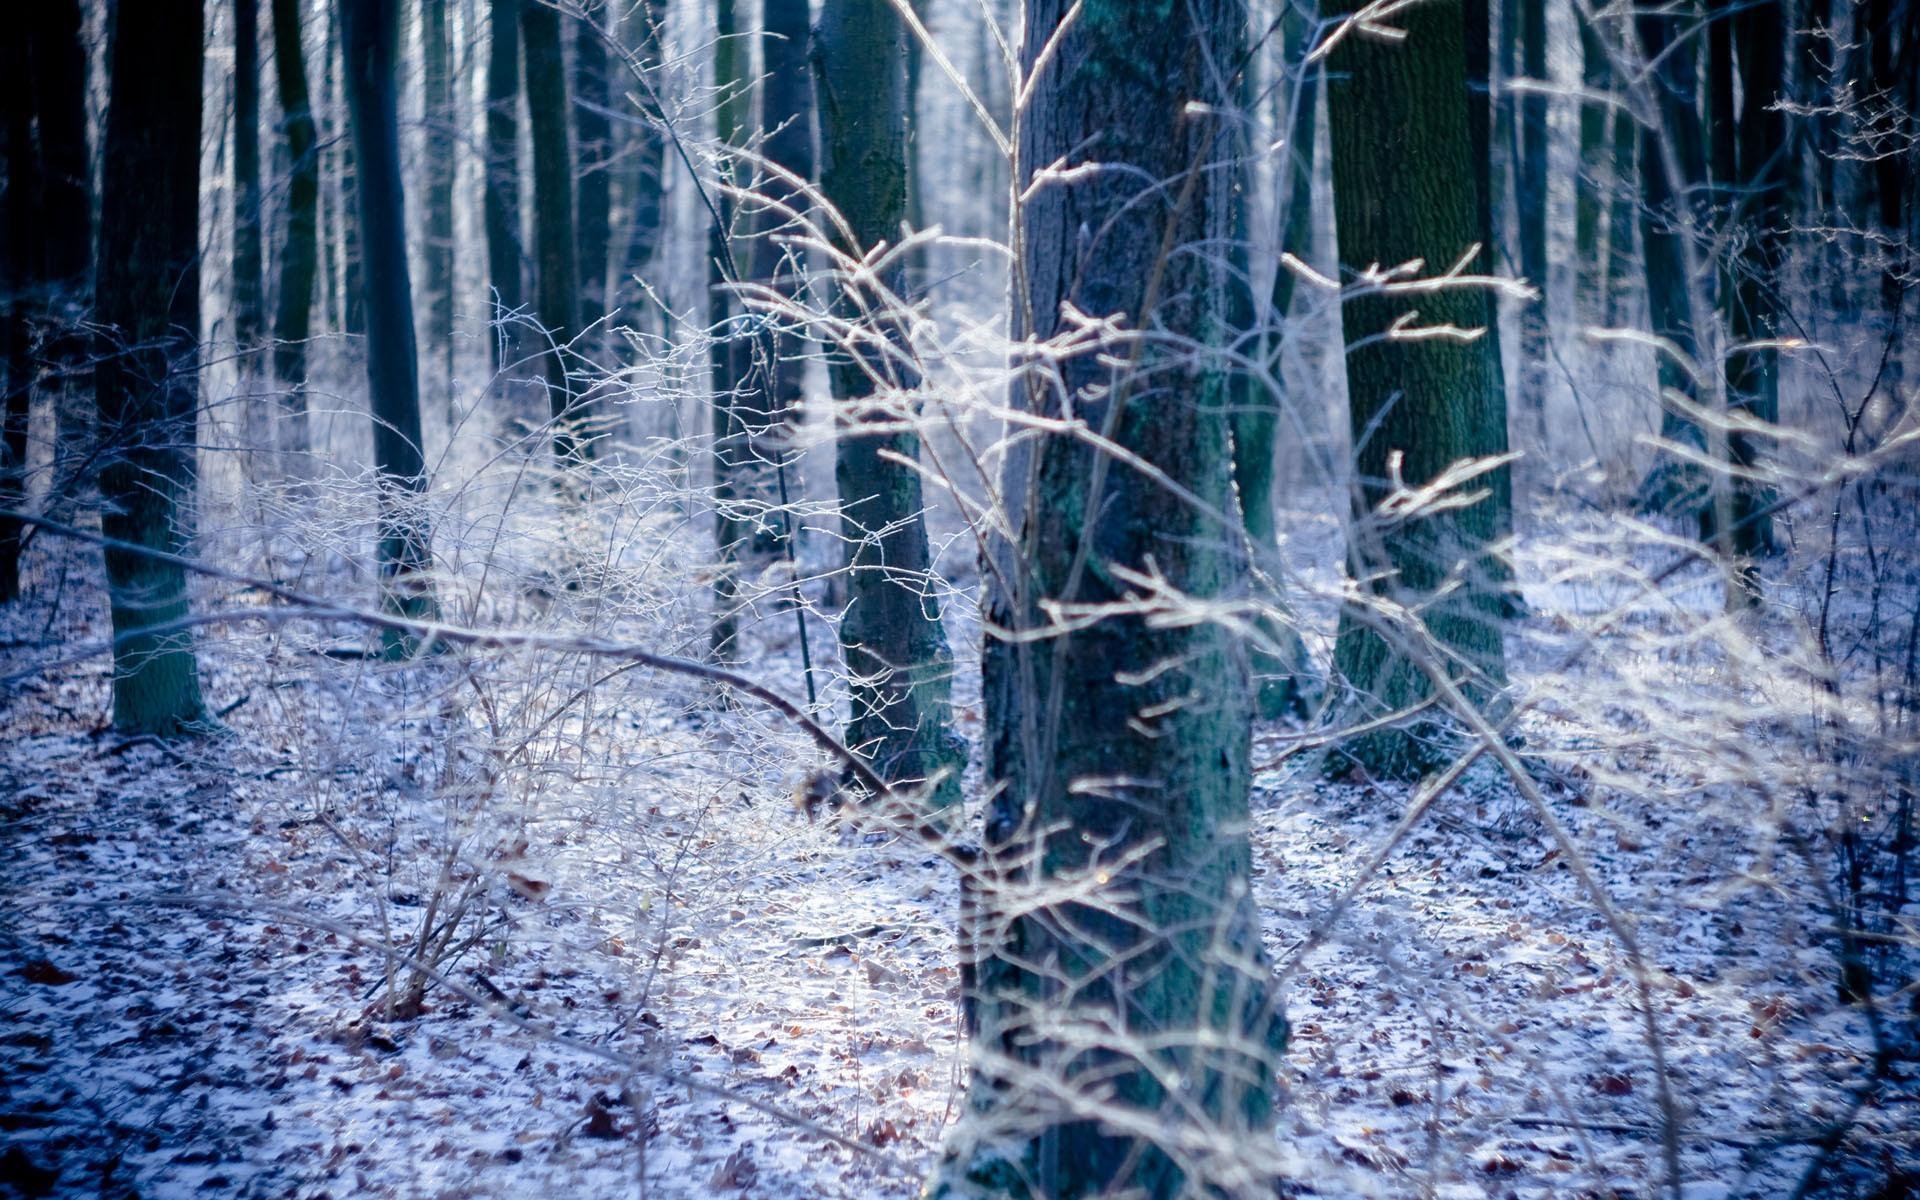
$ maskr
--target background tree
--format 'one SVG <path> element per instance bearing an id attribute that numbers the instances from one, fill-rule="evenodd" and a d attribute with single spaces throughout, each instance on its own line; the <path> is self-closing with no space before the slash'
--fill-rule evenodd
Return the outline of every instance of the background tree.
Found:
<path id="1" fill-rule="evenodd" d="M 978 969 L 972 993 L 970 1114 L 949 1145 L 948 1180 L 954 1194 L 1100 1195 L 1254 1194 L 1265 1189 L 1257 1150 L 1270 1136 L 1273 1062 L 1285 1038 L 1247 889 L 1250 685 L 1238 639 L 1209 621 L 1161 621 L 1146 578 L 1204 603 L 1241 587 L 1240 529 L 1218 524 L 1233 509 L 1227 371 L 1207 354 L 1173 349 L 1158 339 L 1125 339 L 1025 368 L 1011 402 L 1040 419 L 1058 418 L 1069 395 L 1076 416 L 1185 490 L 1182 497 L 1077 437 L 1051 431 L 1003 477 L 1017 544 L 988 562 L 1019 564 L 1016 573 L 989 572 L 983 671 L 989 869 L 975 899 Z M 1029 0 L 1020 59 L 1029 72 L 1050 55 L 1020 126 L 1013 337 L 1049 340 L 1070 320 L 1066 307 L 1220 348 L 1226 332 L 1219 259 L 1185 248 L 1223 242 L 1231 230 L 1236 99 L 1247 9 L 1227 0 L 1199 0 L 1157 7 L 1153 37 L 1143 38 L 1133 4 L 1085 3 L 1065 29 L 1066 0 Z"/>
<path id="2" fill-rule="evenodd" d="M 843 274 L 834 313 L 849 329 L 829 358 L 837 428 L 836 478 L 849 571 L 849 598 L 838 629 L 852 692 L 846 740 L 890 783 L 915 783 L 947 773 L 934 798 L 941 808 L 957 801 L 966 748 L 950 730 L 951 656 L 942 626 L 919 473 L 913 467 L 921 452 L 909 398 L 921 379 L 907 367 L 903 333 L 889 317 L 889 299 L 905 287 L 905 265 L 896 258 L 871 287 Z M 814 50 L 821 128 L 820 190 L 846 227 L 839 250 L 856 263 L 897 236 L 906 212 L 908 105 L 905 29 L 882 0 L 828 0 Z M 777 35 L 792 38 L 790 71 L 804 71 L 804 29 L 789 28 Z"/>
<path id="3" fill-rule="evenodd" d="M 488 261 L 488 279 L 494 313 L 516 313 L 525 301 L 521 221 L 518 119 L 520 96 L 520 0 L 489 0 L 488 13 L 489 40 L 485 124 L 486 164 L 484 216 Z M 512 360 L 512 325 L 498 328 L 488 340 L 494 368 L 502 366 L 503 347 L 509 348 L 505 358 Z"/>
<path id="4" fill-rule="evenodd" d="M 435 364 L 430 376 L 435 394 L 444 394 L 451 403 L 454 360 L 455 285 L 454 280 L 455 243 L 454 202 L 455 145 L 458 116 L 453 105 L 453 69 L 446 0 L 421 0 L 422 39 L 424 220 L 421 256 L 425 277 L 425 338 Z"/>
<path id="5" fill-rule="evenodd" d="M 666 138 L 660 124 L 663 115 L 653 110 L 653 102 L 635 80 L 631 87 L 643 100 L 641 118 L 631 124 L 626 155 L 630 165 L 625 203 L 627 211 L 627 235 L 614 290 L 622 322 L 630 325 L 644 319 L 651 307 L 642 288 L 658 247 L 665 210 L 663 204 L 666 161 Z M 634 61 L 649 70 L 661 64 L 661 35 L 667 16 L 666 0 L 644 0 L 630 9 L 626 25 L 626 41 Z"/>
<path id="6" fill-rule="evenodd" d="M 5 193 L 1 200 L 5 227 L 0 229 L 0 301 L 4 301 L 4 330 L 0 332 L 0 369 L 4 369 L 4 426 L 0 431 L 0 509 L 20 510 L 26 503 L 30 410 L 39 373 L 34 344 L 34 325 L 38 317 L 40 261 L 38 228 L 41 190 L 38 155 L 33 136 L 34 101 L 27 38 L 14 37 L 0 48 L 0 108 L 4 109 Z M 18 517 L 0 515 L 0 603 L 14 601 L 20 594 L 19 566 L 24 525 Z"/>
<path id="7" fill-rule="evenodd" d="M 753 522 L 743 519 L 741 480 L 752 467 L 751 447 L 735 404 L 748 356 L 745 345 L 731 336 L 732 303 L 730 289 L 736 279 L 732 243 L 735 205 L 729 193 L 738 166 L 734 155 L 723 151 L 737 149 L 746 135 L 748 88 L 745 48 L 737 28 L 734 0 L 714 0 L 715 28 L 713 51 L 715 140 L 723 152 L 716 161 L 717 181 L 708 233 L 706 272 L 709 329 L 715 333 L 708 352 L 712 423 L 715 542 L 719 563 L 715 573 L 715 614 L 709 635 L 713 656 L 724 662 L 734 655 L 738 623 L 740 557 L 744 541 L 752 536 Z"/>
<path id="8" fill-rule="evenodd" d="M 285 240 L 281 255 L 274 323 L 274 373 L 285 392 L 284 410 L 292 426 L 291 449 L 304 452 L 310 444 L 306 398 L 307 350 L 318 261 L 319 154 L 316 125 L 310 102 L 303 50 L 299 0 L 272 0 L 275 65 L 290 171 L 286 212 Z"/>
<path id="9" fill-rule="evenodd" d="M 183 625 L 190 604 L 183 569 L 140 551 L 176 554 L 183 548 L 187 506 L 193 501 L 195 425 L 198 408 L 200 155 L 203 35 L 202 0 L 150 0 L 117 8 L 110 50 L 109 94 L 103 154 L 99 253 L 94 292 L 103 341 L 94 375 L 101 430 L 112 449 L 100 475 L 102 533 L 110 540 L 104 554 L 114 636 L 113 722 L 121 732 L 176 736 L 206 727 L 192 635 Z"/>
<path id="10" fill-rule="evenodd" d="M 1518 99 L 1518 140 L 1515 180 L 1521 275 L 1539 292 L 1538 298 L 1526 303 L 1520 313 L 1519 407 L 1531 423 L 1536 445 L 1544 450 L 1547 443 L 1546 388 L 1550 359 L 1547 298 L 1550 290 L 1548 258 L 1548 223 L 1550 200 L 1548 189 L 1548 75 L 1546 49 L 1546 0 L 1507 0 L 1519 6 L 1522 43 L 1521 65 L 1527 86 Z"/>
<path id="11" fill-rule="evenodd" d="M 367 369 L 379 490 L 378 552 L 384 609 L 414 619 L 432 619 L 436 610 L 430 575 L 432 566 L 431 535 L 423 504 L 427 483 L 422 447 L 413 301 L 408 262 L 394 72 L 398 49 L 400 0 L 341 0 L 340 7 L 347 98 L 360 175 L 357 190 L 362 243 L 366 251 Z M 417 639 L 387 633 L 385 640 L 389 655 L 403 656 L 419 648 Z"/>
<path id="12" fill-rule="evenodd" d="M 524 2 L 521 25 L 534 165 L 536 312 L 545 334 L 542 350 L 557 455 L 564 464 L 592 454 L 592 442 L 576 434 L 583 414 L 576 412 L 570 360 L 571 344 L 579 331 L 580 293 L 575 225 L 573 162 L 569 126 L 570 109 L 559 12 L 546 3 Z"/>
<path id="13" fill-rule="evenodd" d="M 263 271 L 262 208 L 260 176 L 258 28 L 258 0 L 233 0 L 235 54 L 232 133 L 235 187 L 232 274 L 235 336 L 243 354 L 242 367 L 251 372 L 250 353 L 266 331 Z"/>
<path id="14" fill-rule="evenodd" d="M 601 27 L 608 17 L 606 6 L 591 0 L 569 24 L 574 34 L 573 83 L 574 150 L 577 156 L 579 277 L 582 291 L 579 309 L 588 321 L 597 320 L 607 313 L 613 143 L 610 117 L 612 97 L 608 67 L 607 32 Z"/>
<path id="15" fill-rule="evenodd" d="M 32 94 L 36 158 L 38 277 L 44 290 L 39 299 L 39 359 L 49 370 L 41 383 L 54 404 L 61 456 L 75 465 L 56 485 L 65 493 L 76 487 L 78 466 L 91 453 L 92 399 L 83 388 L 90 346 L 82 324 L 92 289 L 94 218 L 93 160 L 88 121 L 88 50 L 80 0 L 51 0 L 26 8 L 23 21 Z"/>
<path id="16" fill-rule="evenodd" d="M 1366 287 L 1343 304 L 1354 471 L 1348 573 L 1363 590 L 1420 608 L 1425 631 L 1454 658 L 1474 694 L 1485 697 L 1505 684 L 1503 568 L 1494 545 L 1511 527 L 1500 480 L 1477 480 L 1485 494 L 1465 506 L 1412 518 L 1375 515 L 1401 484 L 1413 489 L 1432 482 L 1461 460 L 1494 457 L 1506 451 L 1506 418 L 1493 363 L 1499 346 L 1482 289 L 1455 286 L 1408 297 Z M 1392 269 L 1418 259 L 1432 275 L 1461 260 L 1483 234 L 1474 190 L 1457 182 L 1475 177 L 1462 6 L 1455 0 L 1414 7 L 1395 19 L 1407 35 L 1397 42 L 1353 33 L 1343 38 L 1329 59 L 1328 98 L 1338 240 L 1343 263 Z M 1379 607 L 1350 605 L 1342 612 L 1335 653 L 1336 670 L 1352 690 L 1353 711 L 1379 717 L 1429 696 L 1431 684 L 1398 642 L 1418 631 L 1385 631 Z M 1432 750 L 1418 731 L 1390 727 L 1343 743 L 1344 753 L 1369 773 L 1394 777 L 1416 776 L 1433 762 Z M 1399 321 L 1485 331 L 1476 336 L 1394 337 L 1390 332 Z M 1451 574 L 1463 570 L 1466 585 L 1440 596 Z"/>

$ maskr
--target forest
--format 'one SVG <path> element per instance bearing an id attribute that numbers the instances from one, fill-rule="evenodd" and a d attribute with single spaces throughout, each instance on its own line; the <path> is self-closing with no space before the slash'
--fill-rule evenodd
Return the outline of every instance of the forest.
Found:
<path id="1" fill-rule="evenodd" d="M 1019 1198 L 1900 1198 L 1920 1194 L 1920 203 L 1920 0 L 33 0 L 10 7 L 0 58 L 0 1196 Z"/>

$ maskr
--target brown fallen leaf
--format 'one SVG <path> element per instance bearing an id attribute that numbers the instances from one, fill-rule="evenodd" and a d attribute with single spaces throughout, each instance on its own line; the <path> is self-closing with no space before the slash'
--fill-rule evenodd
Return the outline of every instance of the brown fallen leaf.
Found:
<path id="1" fill-rule="evenodd" d="M 37 959 L 24 964 L 16 973 L 31 983 L 53 986 L 62 986 L 76 982 L 80 977 L 58 967 L 47 959 Z"/>

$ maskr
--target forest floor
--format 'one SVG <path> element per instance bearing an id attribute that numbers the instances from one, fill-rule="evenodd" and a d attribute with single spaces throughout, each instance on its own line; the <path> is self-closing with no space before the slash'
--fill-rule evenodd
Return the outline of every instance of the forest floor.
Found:
<path id="1" fill-rule="evenodd" d="M 98 653 L 27 673 L 104 635 L 92 556 L 73 555 L 57 610 L 45 594 L 2 615 L 0 742 L 0 1191 L 30 1195 L 911 1197 L 961 1109 L 953 876 L 923 851 L 851 840 L 796 814 L 785 791 L 810 757 L 795 733 L 748 709 L 711 713 L 688 682 L 600 669 L 563 752 L 486 771 L 456 763 L 450 726 L 481 723 L 458 655 L 390 671 L 328 651 L 330 631 L 205 634 L 205 689 L 234 735 L 194 747 L 120 738 L 105 730 L 109 663 Z M 1510 784 L 1483 766 L 1433 808 L 1292 979 L 1282 1142 L 1296 1195 L 1465 1197 L 1655 1195 L 1664 1177 L 1661 1098 L 1632 963 L 1546 826 Z M 1768 844 L 1754 815 L 1631 755 L 1607 746 L 1609 768 L 1563 761 L 1544 796 L 1642 945 L 1688 1198 L 1786 1195 L 1810 1158 L 1809 1140 L 1844 1112 L 1872 1048 L 1861 1011 L 1834 1003 L 1834 955 L 1800 867 Z M 1408 788 L 1327 781 L 1312 754 L 1257 775 L 1252 836 L 1270 953 L 1282 966 L 1406 807 Z M 387 944 L 412 948 L 465 897 L 472 936 L 414 1019 L 390 1019 Z M 1859 1142 L 1914 1162 L 1912 1106 L 1864 1116 Z M 797 680 L 788 625 L 770 621 L 749 656 L 784 686 Z M 1294 730 L 1262 726 L 1254 761 L 1279 758 Z M 1645 661 L 1652 687 L 1676 686 L 1686 667 Z M 1566 744 L 1543 716 L 1527 718 L 1530 745 Z M 962 679 L 961 732 L 978 738 L 979 708 Z M 958 646 L 976 635 L 953 613 Z"/>

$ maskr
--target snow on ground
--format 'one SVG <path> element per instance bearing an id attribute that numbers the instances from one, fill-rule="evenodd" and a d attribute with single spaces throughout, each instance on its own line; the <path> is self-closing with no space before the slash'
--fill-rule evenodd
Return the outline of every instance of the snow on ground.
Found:
<path id="1" fill-rule="evenodd" d="M 323 654 L 328 632 L 276 627 L 205 635 L 206 690 L 236 735 L 196 748 L 121 739 L 103 731 L 108 665 L 99 655 L 9 680 L 0 757 L 1 1183 L 27 1195 L 910 1197 L 936 1154 L 963 1087 L 951 873 L 907 847 L 854 843 L 794 812 L 785 790 L 811 759 L 797 736 L 753 710 L 715 711 L 689 682 L 580 662 L 548 667 L 536 688 L 453 656 L 395 671 Z M 1324 780 L 1309 754 L 1258 775 L 1254 807 L 1257 887 L 1294 1028 L 1280 1133 L 1299 1194 L 1463 1197 L 1653 1195 L 1662 1176 L 1662 1113 L 1632 964 L 1536 814 L 1486 765 L 1433 808 L 1325 942 L 1295 962 L 1307 932 L 1405 810 L 1409 789 Z M 1625 742 L 1558 759 L 1546 798 L 1643 944 L 1690 1198 L 1783 1194 L 1807 1159 L 1807 1133 L 1840 1114 L 1870 1049 L 1860 1015 L 1833 1003 L 1833 952 L 1793 865 L 1770 858 L 1758 818 L 1675 777 L 1624 790 Z M 59 610 L 40 600 L 4 614 L 0 670 L 14 672 L 80 647 L 105 629 L 91 559 L 74 555 Z M 471 931 L 416 1019 L 390 1019 L 387 944 L 415 953 L 465 895 Z M 749 660 L 797 692 L 789 625 L 758 628 Z M 559 717 L 550 742 L 476 735 L 514 703 Z M 1537 629 L 1610 599 L 1558 590 L 1533 595 Z M 1872 1135 L 1911 1159 L 1914 1130 L 1889 1112 Z M 1254 760 L 1279 758 L 1292 730 L 1263 727 Z M 1544 718 L 1529 718 L 1529 745 L 1565 745 Z M 961 730 L 978 735 L 978 705 L 962 678 Z M 1578 704 L 1578 676 L 1551 682 Z M 956 644 L 975 636 L 954 612 Z"/>

